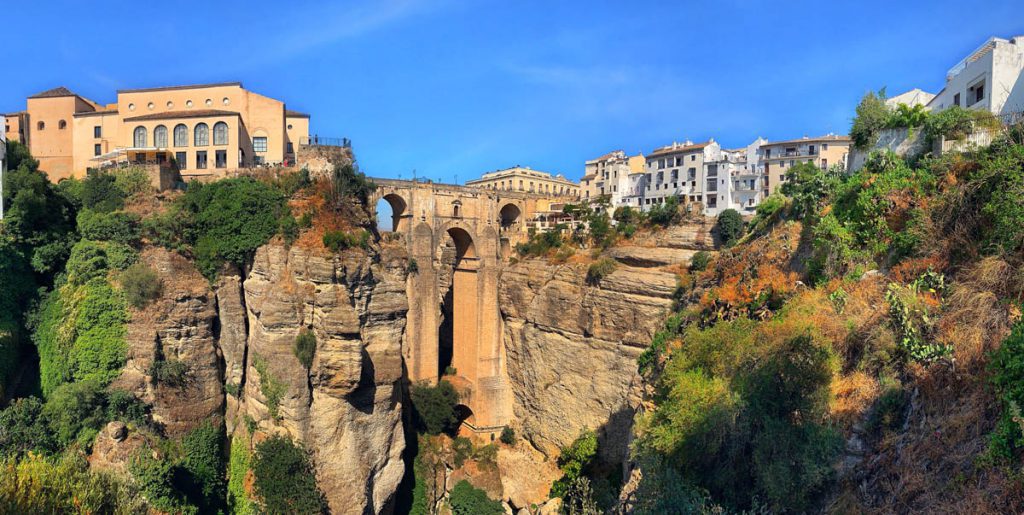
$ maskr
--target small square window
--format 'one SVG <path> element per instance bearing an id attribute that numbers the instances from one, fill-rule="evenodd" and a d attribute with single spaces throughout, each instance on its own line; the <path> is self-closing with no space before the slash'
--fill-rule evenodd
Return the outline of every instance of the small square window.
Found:
<path id="1" fill-rule="evenodd" d="M 253 148 L 255 152 L 267 152 L 267 137 L 253 137 Z"/>

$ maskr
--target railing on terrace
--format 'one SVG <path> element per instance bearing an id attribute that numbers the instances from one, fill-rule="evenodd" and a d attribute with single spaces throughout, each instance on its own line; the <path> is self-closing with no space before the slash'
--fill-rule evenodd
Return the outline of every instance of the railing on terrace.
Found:
<path id="1" fill-rule="evenodd" d="M 299 146 L 330 146 L 346 148 L 351 148 L 351 140 L 347 138 L 327 137 L 316 135 L 306 137 L 300 137 L 299 142 Z"/>

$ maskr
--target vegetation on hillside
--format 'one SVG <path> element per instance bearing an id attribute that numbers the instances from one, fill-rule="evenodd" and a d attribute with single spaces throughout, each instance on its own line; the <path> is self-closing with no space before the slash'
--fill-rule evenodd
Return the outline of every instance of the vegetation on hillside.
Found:
<path id="1" fill-rule="evenodd" d="M 1020 419 L 1022 396 L 1014 392 L 1022 362 L 1021 304 L 1024 300 L 1024 210 L 1024 147 L 1018 131 L 1012 131 L 982 151 L 924 159 L 911 166 L 893 154 L 875 153 L 860 172 L 849 175 L 802 165 L 792 168 L 780 198 L 765 202 L 738 245 L 721 253 L 682 287 L 676 309 L 640 360 L 640 369 L 654 390 L 649 410 L 639 416 L 633 454 L 645 473 L 634 495 L 634 508 L 643 513 L 715 509 L 802 512 L 824 509 L 843 511 L 931 511 L 936 509 L 1001 510 L 1024 507 L 1024 486 L 1016 479 L 1024 450 Z M 839 484 L 841 463 L 853 462 L 863 480 Z M 869 462 L 844 450 L 852 440 L 863 442 L 873 457 Z M 957 477 L 937 471 L 959 469 Z"/>

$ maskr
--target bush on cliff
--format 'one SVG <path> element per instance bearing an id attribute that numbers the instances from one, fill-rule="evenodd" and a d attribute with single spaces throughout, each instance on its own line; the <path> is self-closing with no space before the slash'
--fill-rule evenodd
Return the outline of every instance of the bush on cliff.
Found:
<path id="1" fill-rule="evenodd" d="M 716 227 L 720 240 L 724 246 L 732 246 L 743 236 L 744 230 L 744 222 L 739 212 L 734 209 L 727 209 L 718 215 L 716 222 Z"/>
<path id="2" fill-rule="evenodd" d="M 300 513 L 304 514 L 323 513 L 327 511 L 326 499 L 317 486 L 312 464 L 303 448 L 294 444 L 289 438 L 275 435 L 257 444 L 252 463 L 254 493 L 259 500 L 265 513 Z"/>
<path id="3" fill-rule="evenodd" d="M 452 384 L 442 379 L 435 387 L 425 383 L 416 383 L 412 385 L 410 395 L 416 423 L 420 431 L 435 435 L 444 432 L 451 432 L 457 428 L 459 421 L 455 408 L 459 401 L 458 394 Z"/>
<path id="4" fill-rule="evenodd" d="M 143 263 L 135 263 L 122 272 L 119 279 L 128 301 L 135 309 L 141 309 L 161 295 L 162 289 L 162 283 L 156 272 L 151 268 Z"/>
<path id="5" fill-rule="evenodd" d="M 453 488 L 450 494 L 449 500 L 453 515 L 500 515 L 506 513 L 500 501 L 490 499 L 485 491 L 474 487 L 467 480 L 460 480 Z"/>

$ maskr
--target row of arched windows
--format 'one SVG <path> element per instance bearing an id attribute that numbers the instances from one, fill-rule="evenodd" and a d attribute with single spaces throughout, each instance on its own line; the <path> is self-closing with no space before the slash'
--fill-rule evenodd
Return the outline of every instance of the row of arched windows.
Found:
<path id="1" fill-rule="evenodd" d="M 209 146 L 209 126 L 205 123 L 198 123 L 193 130 L 193 141 L 195 147 Z M 213 145 L 228 145 L 228 125 L 224 122 L 217 122 L 213 128 Z M 188 127 L 184 124 L 177 124 L 173 130 L 173 147 L 188 147 Z M 168 130 L 163 124 L 153 128 L 153 146 L 159 148 L 168 147 Z M 148 129 L 142 125 L 134 128 L 133 141 L 133 147 L 147 147 L 148 139 Z"/>

